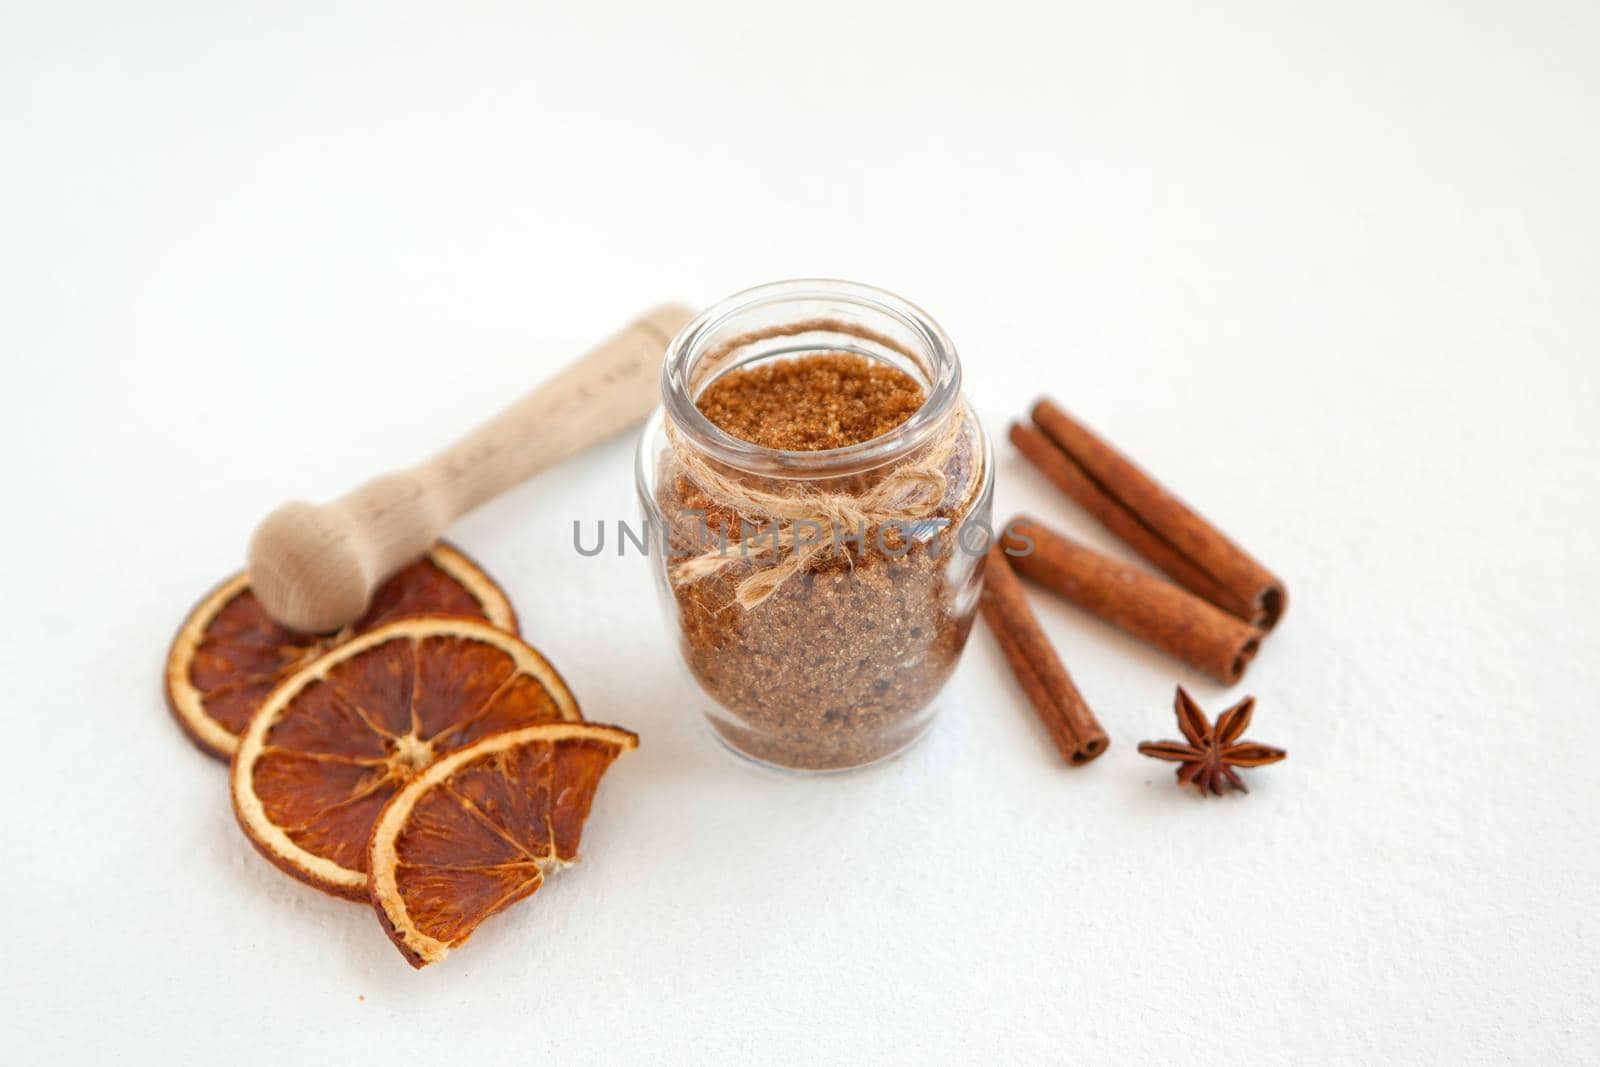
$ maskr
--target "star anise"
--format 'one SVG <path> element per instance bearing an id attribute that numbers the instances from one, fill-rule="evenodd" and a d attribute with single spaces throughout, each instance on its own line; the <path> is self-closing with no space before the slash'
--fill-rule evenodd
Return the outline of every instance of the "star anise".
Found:
<path id="1" fill-rule="evenodd" d="M 1175 775 L 1180 785 L 1194 784 L 1204 796 L 1207 791 L 1220 796 L 1225 782 L 1242 792 L 1249 792 L 1234 767 L 1257 767 L 1277 762 L 1287 757 L 1284 750 L 1265 745 L 1238 741 L 1251 721 L 1255 700 L 1251 695 L 1221 714 L 1214 729 L 1206 715 L 1182 688 L 1178 686 L 1175 704 L 1178 723 L 1188 742 L 1167 741 L 1143 742 L 1137 747 L 1140 753 L 1154 758 L 1181 763 Z"/>

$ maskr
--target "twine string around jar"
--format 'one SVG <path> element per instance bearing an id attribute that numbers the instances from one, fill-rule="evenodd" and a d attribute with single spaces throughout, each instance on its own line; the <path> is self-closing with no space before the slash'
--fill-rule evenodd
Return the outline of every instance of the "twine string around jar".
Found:
<path id="1" fill-rule="evenodd" d="M 772 556 L 774 565 L 757 569 L 737 584 L 734 599 L 744 610 L 752 610 L 814 561 L 835 551 L 841 542 L 840 529 L 854 536 L 869 530 L 880 536 L 883 525 L 925 519 L 943 500 L 948 484 L 945 469 L 965 430 L 965 412 L 959 412 L 942 434 L 916 459 L 902 464 L 861 492 L 821 491 L 799 488 L 780 493 L 760 489 L 722 471 L 685 444 L 669 425 L 666 434 L 683 475 L 737 515 L 741 525 L 759 518 L 761 532 L 741 537 L 735 550 L 727 543 L 680 561 L 672 569 L 673 583 L 682 586 L 749 559 Z M 806 523 L 830 535 L 801 541 L 797 530 Z"/>

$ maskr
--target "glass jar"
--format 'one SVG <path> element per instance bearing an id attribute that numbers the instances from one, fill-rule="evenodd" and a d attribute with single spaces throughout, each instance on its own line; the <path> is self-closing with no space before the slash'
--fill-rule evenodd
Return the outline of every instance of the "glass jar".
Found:
<path id="1" fill-rule="evenodd" d="M 769 284 L 729 297 L 688 324 L 669 345 L 662 375 L 663 404 L 646 426 L 637 457 L 637 487 L 651 542 L 652 565 L 684 663 L 706 699 L 703 710 L 717 737 L 736 752 L 763 763 L 802 770 L 842 770 L 890 758 L 918 739 L 934 720 L 934 699 L 955 667 L 970 632 L 989 538 L 993 477 L 989 441 L 961 391 L 961 367 L 954 348 L 940 327 L 920 309 L 885 291 L 840 281 L 804 280 Z M 871 440 L 825 451 L 779 451 L 742 440 L 719 429 L 696 406 L 696 397 L 716 379 L 736 369 L 821 353 L 851 353 L 895 367 L 914 378 L 925 394 L 921 407 L 897 427 Z"/>

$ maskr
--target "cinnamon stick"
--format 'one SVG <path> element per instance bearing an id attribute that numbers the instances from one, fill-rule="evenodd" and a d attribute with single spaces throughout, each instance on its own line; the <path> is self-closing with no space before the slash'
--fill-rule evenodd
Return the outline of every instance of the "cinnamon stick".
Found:
<path id="1" fill-rule="evenodd" d="M 1009 522 L 1002 541 L 1014 569 L 1114 625 L 1227 685 L 1238 681 L 1258 650 L 1262 632 L 1181 588 L 1083 546 L 1023 515 Z"/>
<path id="2" fill-rule="evenodd" d="M 1007 661 L 1059 753 L 1070 764 L 1081 765 L 1098 757 L 1108 747 L 1109 739 L 1080 694 L 1030 608 L 1021 585 L 997 542 L 989 549 L 980 604 L 985 621 L 996 636 Z"/>
<path id="3" fill-rule="evenodd" d="M 1128 545 L 1189 590 L 1227 612 L 1267 632 L 1276 624 L 1286 610 L 1287 594 L 1282 582 L 1242 549 L 1118 451 L 1045 398 L 1038 401 L 1031 414 L 1035 426 L 1012 425 L 1011 441 L 1053 482 Z"/>

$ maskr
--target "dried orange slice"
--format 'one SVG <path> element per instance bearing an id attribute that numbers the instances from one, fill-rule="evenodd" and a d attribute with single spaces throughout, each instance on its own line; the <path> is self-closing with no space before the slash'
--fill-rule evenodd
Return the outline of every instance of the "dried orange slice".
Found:
<path id="1" fill-rule="evenodd" d="M 636 747 L 637 736 L 619 728 L 588 723 L 529 726 L 492 735 L 441 759 L 415 776 L 389 800 L 375 823 L 369 846 L 370 897 L 388 935 L 414 968 L 435 962 L 467 939 L 483 920 L 537 891 L 547 870 L 573 862 L 599 779 L 619 753 Z"/>
<path id="2" fill-rule="evenodd" d="M 247 576 L 241 572 L 215 589 L 193 609 L 176 636 L 168 653 L 165 685 L 168 706 L 182 729 L 204 752 L 227 761 L 237 748 L 239 734 L 276 684 L 324 652 L 358 634 L 399 618 L 427 614 L 481 618 L 510 633 L 517 633 L 516 617 L 504 593 L 479 567 L 458 550 L 441 542 L 420 560 L 396 573 L 378 588 L 366 615 L 352 626 L 331 635 L 304 634 L 282 627 L 269 617 L 250 590 Z"/>
<path id="3" fill-rule="evenodd" d="M 265 700 L 242 735 L 230 774 L 236 818 L 258 851 L 286 872 L 325 891 L 359 900 L 366 897 L 367 842 L 380 808 L 406 781 L 437 758 L 497 731 L 539 723 L 582 720 L 575 700 L 554 668 L 538 653 L 517 638 L 478 620 L 426 616 L 389 623 L 336 647 L 286 679 Z"/>

